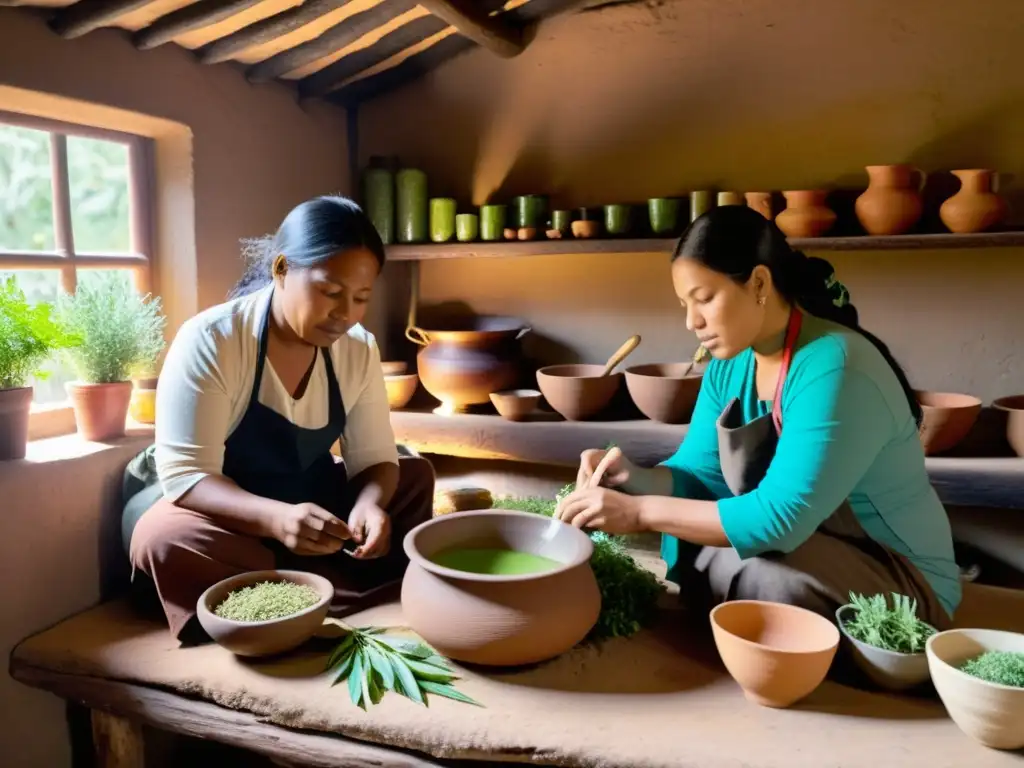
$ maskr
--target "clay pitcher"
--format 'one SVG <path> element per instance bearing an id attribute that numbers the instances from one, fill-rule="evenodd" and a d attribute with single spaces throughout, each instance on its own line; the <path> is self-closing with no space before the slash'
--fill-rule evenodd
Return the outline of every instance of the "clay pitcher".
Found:
<path id="1" fill-rule="evenodd" d="M 783 191 L 788 206 L 777 215 L 775 221 L 777 225 L 788 237 L 799 238 L 811 238 L 821 236 L 834 225 L 838 215 L 824 204 L 828 192 L 817 190 Z"/>
<path id="2" fill-rule="evenodd" d="M 869 177 L 869 186 L 855 201 L 855 211 L 859 221 L 869 235 L 879 236 L 904 234 L 918 222 L 923 212 L 923 204 L 921 194 L 927 179 L 925 172 L 908 165 L 881 165 L 865 167 Z"/>
<path id="3" fill-rule="evenodd" d="M 1001 223 L 1008 214 L 1008 204 L 998 193 L 998 176 L 995 171 L 982 169 L 970 170 L 955 170 L 950 172 L 960 180 L 961 184 L 960 190 L 941 205 L 939 213 L 941 220 L 952 233 L 972 233 L 984 231 Z"/>

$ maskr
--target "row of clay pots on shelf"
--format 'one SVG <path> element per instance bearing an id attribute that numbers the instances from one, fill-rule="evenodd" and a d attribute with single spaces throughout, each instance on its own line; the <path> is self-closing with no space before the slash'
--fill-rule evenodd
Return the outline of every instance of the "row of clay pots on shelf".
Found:
<path id="1" fill-rule="evenodd" d="M 951 451 L 964 441 L 977 422 L 982 410 L 982 400 L 969 394 L 919 391 L 916 395 L 924 413 L 920 433 L 926 455 L 937 455 Z M 1024 457 L 1024 394 L 995 399 L 992 404 L 993 409 L 1005 415 L 1005 436 L 1009 445 L 1018 456 Z"/>

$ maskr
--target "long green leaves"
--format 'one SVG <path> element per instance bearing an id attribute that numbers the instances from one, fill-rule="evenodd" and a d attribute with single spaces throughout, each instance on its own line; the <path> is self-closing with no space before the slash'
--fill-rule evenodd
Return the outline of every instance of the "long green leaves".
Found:
<path id="1" fill-rule="evenodd" d="M 902 653 L 923 653 L 926 640 L 936 632 L 934 628 L 917 617 L 917 602 L 906 595 L 892 593 L 892 608 L 887 603 L 885 595 L 877 594 L 868 597 L 850 592 L 850 603 L 855 611 L 855 616 L 842 622 L 845 629 L 854 639 L 882 649 Z"/>
<path id="2" fill-rule="evenodd" d="M 16 388 L 26 386 L 33 375 L 41 379 L 46 373 L 40 369 L 54 351 L 70 348 L 80 343 L 80 339 L 70 332 L 54 317 L 53 308 L 49 303 L 43 302 L 33 304 L 29 302 L 13 276 L 0 282 L 0 389 Z"/>
<path id="3" fill-rule="evenodd" d="M 332 684 L 346 682 L 350 698 L 354 704 L 365 709 L 379 702 L 387 691 L 393 691 L 419 704 L 427 705 L 426 693 L 433 694 L 472 705 L 481 706 L 478 702 L 454 688 L 454 681 L 458 679 L 449 662 L 428 646 L 416 640 L 389 636 L 380 627 L 351 628 L 328 659 L 327 669 L 333 676 Z"/>

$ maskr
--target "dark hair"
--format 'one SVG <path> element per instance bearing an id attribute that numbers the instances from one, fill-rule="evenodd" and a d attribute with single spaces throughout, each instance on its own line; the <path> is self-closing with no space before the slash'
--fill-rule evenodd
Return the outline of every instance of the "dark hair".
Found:
<path id="1" fill-rule="evenodd" d="M 243 242 L 243 256 L 247 263 L 242 277 L 229 293 L 229 299 L 252 293 L 268 285 L 272 279 L 271 271 L 274 259 L 282 253 L 290 266 L 301 269 L 315 266 L 324 262 L 341 252 L 356 248 L 366 248 L 372 252 L 382 268 L 385 261 L 385 250 L 378 232 L 371 221 L 357 204 L 348 198 L 337 196 L 322 196 L 303 202 L 291 210 L 281 224 L 275 235 Z"/>
<path id="2" fill-rule="evenodd" d="M 790 304 L 798 304 L 812 315 L 838 323 L 863 335 L 876 347 L 889 364 L 903 388 L 915 420 L 919 426 L 922 418 L 922 410 L 904 372 L 882 340 L 860 327 L 856 308 L 849 302 L 836 303 L 837 291 L 844 292 L 843 288 L 834 282 L 833 266 L 824 259 L 810 257 L 791 248 L 785 236 L 775 224 L 753 209 L 738 205 L 716 207 L 696 219 L 681 236 L 672 254 L 672 262 L 682 256 L 692 258 L 712 270 L 727 275 L 740 284 L 748 281 L 755 267 L 761 265 L 768 267 L 777 290 Z"/>

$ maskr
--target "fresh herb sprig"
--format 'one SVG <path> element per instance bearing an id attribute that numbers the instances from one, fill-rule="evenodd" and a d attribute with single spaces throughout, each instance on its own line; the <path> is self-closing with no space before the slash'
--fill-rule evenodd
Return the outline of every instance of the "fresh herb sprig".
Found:
<path id="1" fill-rule="evenodd" d="M 350 628 L 328 660 L 327 670 L 334 675 L 333 685 L 346 681 L 350 698 L 355 705 L 365 709 L 380 702 L 386 692 L 391 691 L 408 698 L 418 704 L 427 705 L 427 694 L 433 694 L 476 706 L 483 706 L 454 687 L 453 682 L 458 678 L 447 659 L 425 644 L 417 640 L 386 635 L 384 628 L 374 627 Z"/>
<path id="2" fill-rule="evenodd" d="M 969 660 L 960 667 L 961 671 L 988 682 L 1019 688 L 1024 688 L 1024 653 L 1018 652 L 988 651 Z"/>
<path id="3" fill-rule="evenodd" d="M 917 601 L 905 595 L 892 593 L 892 608 L 888 605 L 885 595 L 879 594 L 868 597 L 850 592 L 850 603 L 855 610 L 855 616 L 844 621 L 844 629 L 857 640 L 882 649 L 900 653 L 919 653 L 924 651 L 925 644 L 929 637 L 936 633 L 936 629 L 917 617 Z"/>

